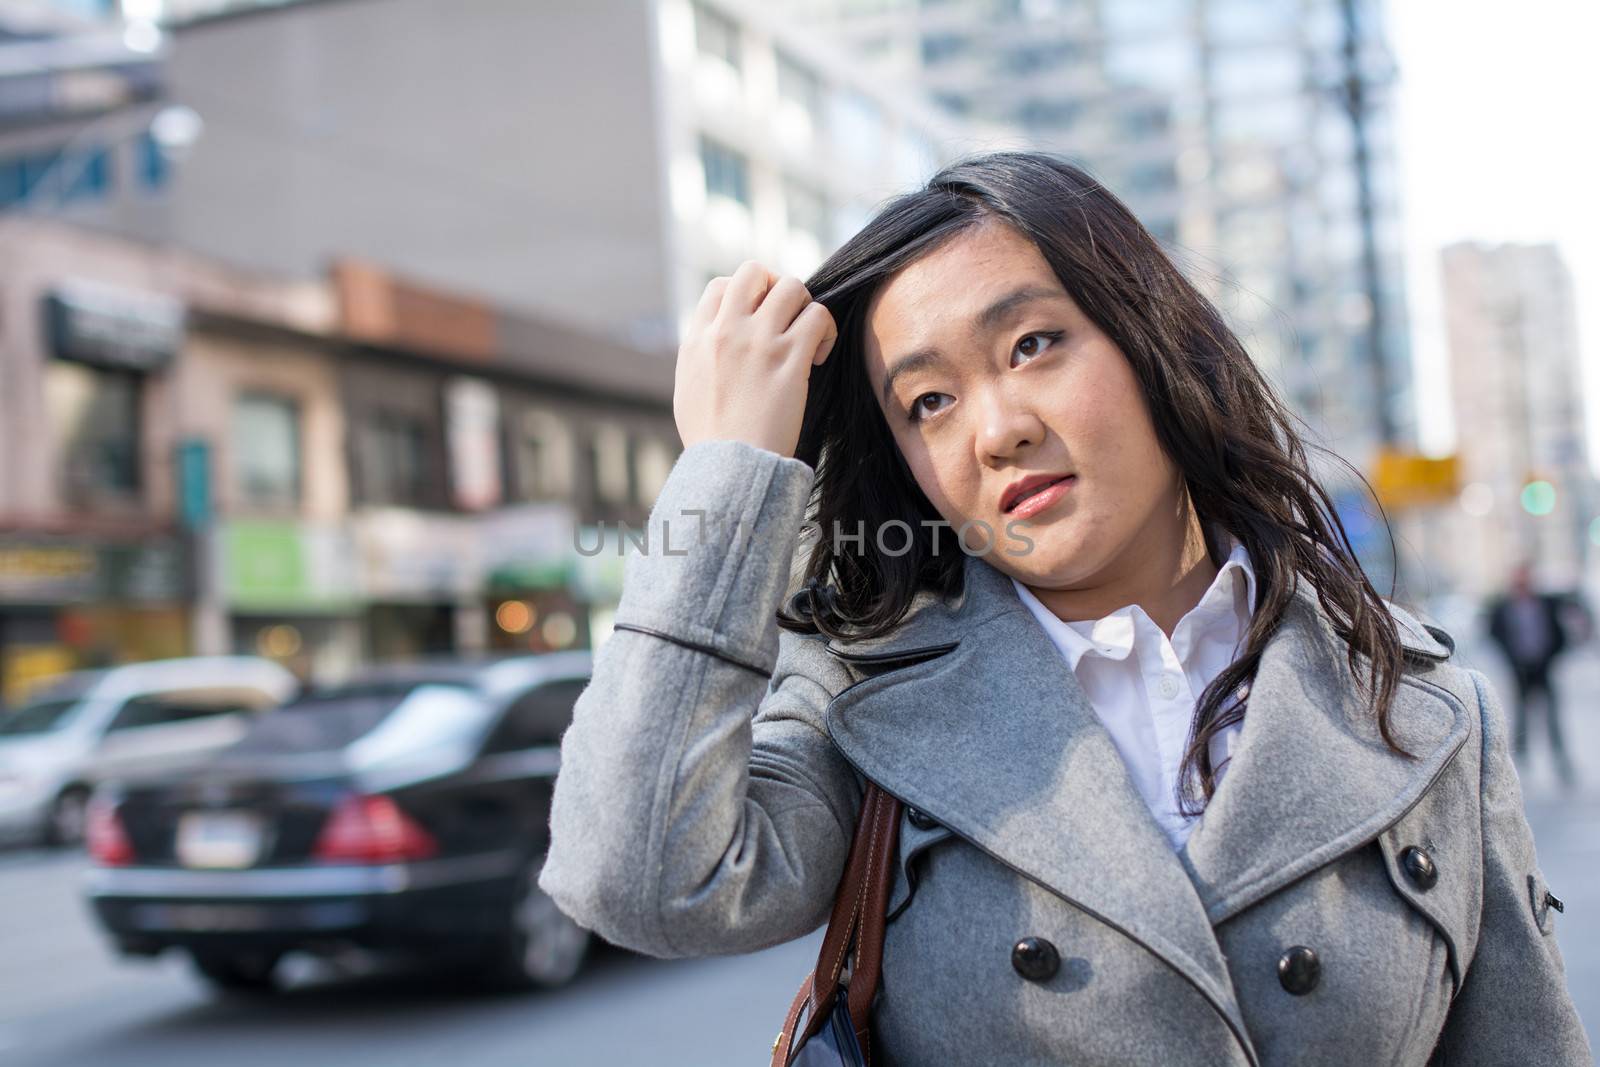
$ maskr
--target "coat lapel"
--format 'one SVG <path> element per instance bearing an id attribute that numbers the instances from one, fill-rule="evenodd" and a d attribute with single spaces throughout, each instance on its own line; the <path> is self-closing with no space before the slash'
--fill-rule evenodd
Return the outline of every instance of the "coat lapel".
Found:
<path id="1" fill-rule="evenodd" d="M 1264 649 L 1250 692 L 1239 740 L 1226 774 L 1180 854 L 1212 923 L 1220 923 L 1318 867 L 1374 839 L 1413 807 L 1464 744 L 1470 732 L 1471 713 L 1451 693 L 1409 672 L 1404 675 L 1391 708 L 1392 733 L 1416 760 L 1391 752 L 1377 731 L 1376 720 L 1352 683 L 1343 650 L 1311 588 L 1301 582 L 1280 628 Z M 1408 658 L 1440 660 L 1451 651 L 1405 612 L 1394 610 Z"/>
<path id="2" fill-rule="evenodd" d="M 951 604 L 920 594 L 909 617 L 894 632 L 874 640 L 829 644 L 831 653 L 876 672 L 840 693 L 827 708 L 828 729 L 840 751 L 865 775 L 910 806 L 920 809 L 999 861 L 1132 938 L 1188 980 L 1222 1015 L 1251 1059 L 1255 1060 L 1224 959 L 1189 875 L 1139 796 L 1122 759 L 1066 663 L 1003 574 L 978 557 L 967 558 L 963 591 Z"/>

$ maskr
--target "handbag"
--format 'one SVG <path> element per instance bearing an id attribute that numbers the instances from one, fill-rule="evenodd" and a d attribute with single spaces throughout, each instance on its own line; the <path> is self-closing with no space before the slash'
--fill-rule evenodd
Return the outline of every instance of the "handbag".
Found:
<path id="1" fill-rule="evenodd" d="M 879 983 L 888 903 L 902 807 L 899 801 L 869 781 L 816 966 L 801 984 L 773 1047 L 771 1067 L 867 1067 L 871 1052 L 870 1014 Z M 848 983 L 840 982 L 849 958 Z"/>

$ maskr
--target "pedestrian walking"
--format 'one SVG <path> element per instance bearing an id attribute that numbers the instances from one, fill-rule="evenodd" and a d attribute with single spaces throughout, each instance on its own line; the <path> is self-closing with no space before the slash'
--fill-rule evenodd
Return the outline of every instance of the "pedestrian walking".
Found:
<path id="1" fill-rule="evenodd" d="M 1542 710 L 1551 750 L 1561 781 L 1569 787 L 1575 784 L 1575 771 L 1564 741 L 1558 695 L 1551 676 L 1554 663 L 1570 644 L 1564 620 L 1565 598 L 1553 593 L 1536 592 L 1533 586 L 1533 567 L 1527 560 L 1514 566 L 1508 590 L 1489 603 L 1489 633 L 1508 661 L 1515 683 L 1513 752 L 1519 759 L 1527 754 L 1529 720 L 1535 701 Z"/>
<path id="2" fill-rule="evenodd" d="M 1454 657 L 1451 637 L 1382 598 L 1365 577 L 1288 413 L 1237 338 L 1123 203 L 1082 170 L 1047 152 L 1003 151 L 961 159 L 887 205 L 804 282 L 750 261 L 707 285 L 679 350 L 674 412 L 684 446 L 651 512 L 648 547 L 629 555 L 614 626 L 564 737 L 541 887 L 570 915 L 622 946 L 664 958 L 753 951 L 815 931 L 829 917 L 866 796 L 900 802 L 868 1054 L 873 1065 L 1591 1064 L 1554 933 L 1562 905 L 1541 874 L 1493 688 Z M 707 1034 L 707 1062 L 756 1062 L 767 1050 L 718 1048 Z"/>

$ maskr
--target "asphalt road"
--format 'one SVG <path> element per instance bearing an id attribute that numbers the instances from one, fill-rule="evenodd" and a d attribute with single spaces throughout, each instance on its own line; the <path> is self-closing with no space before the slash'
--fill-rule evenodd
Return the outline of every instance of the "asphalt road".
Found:
<path id="1" fill-rule="evenodd" d="M 488 994 L 467 990 L 424 970 L 366 969 L 344 974 L 306 960 L 290 970 L 288 989 L 269 1000 L 218 1000 L 190 974 L 183 960 L 121 961 L 111 956 L 76 895 L 82 860 L 43 853 L 13 853 L 0 859 L 0 1063 L 10 1067 L 201 1067 L 324 1067 L 432 1067 L 453 1063 L 478 1067 L 533 1067 L 650 1062 L 661 1066 L 764 1063 L 795 988 L 815 959 L 819 935 L 747 957 L 661 962 L 611 950 L 601 952 L 573 985 L 552 993 Z"/>
<path id="2" fill-rule="evenodd" d="M 819 935 L 748 957 L 668 962 L 605 951 L 572 987 L 553 993 L 485 995 L 461 989 L 425 971 L 338 972 L 299 960 L 282 995 L 263 1001 L 216 999 L 190 975 L 182 960 L 119 961 L 110 954 L 77 895 L 81 858 L 45 852 L 0 852 L 0 1062 L 10 1067 L 179 1067 L 399 1066 L 456 1063 L 478 1067 L 645 1063 L 657 1067 L 763 1063 L 793 990 L 814 958 Z M 1600 657 L 1590 654 L 1569 661 L 1561 671 L 1571 741 L 1583 779 L 1575 792 L 1558 787 L 1539 730 L 1522 781 L 1548 883 L 1568 906 L 1556 922 L 1572 989 L 1596 1047 L 1600 1049 L 1600 699 Z M 1496 662 L 1465 648 L 1462 653 L 1500 678 Z"/>

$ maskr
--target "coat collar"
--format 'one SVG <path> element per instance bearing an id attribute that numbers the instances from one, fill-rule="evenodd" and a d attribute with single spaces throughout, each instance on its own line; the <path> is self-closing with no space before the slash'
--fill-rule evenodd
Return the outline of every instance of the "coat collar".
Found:
<path id="1" fill-rule="evenodd" d="M 1380 735 L 1375 717 L 1352 679 L 1342 645 L 1313 591 L 1299 587 L 1279 629 L 1263 650 L 1229 769 L 1179 855 L 1214 923 L 1219 923 L 1338 856 L 1373 840 L 1414 806 L 1463 746 L 1471 730 L 1471 712 L 1447 689 L 1410 670 L 1403 671 L 1390 711 L 1391 734 L 1415 759 L 1394 753 Z M 1446 659 L 1451 650 L 1406 611 L 1391 605 L 1407 658 L 1414 663 Z"/>
<path id="2" fill-rule="evenodd" d="M 869 675 L 840 693 L 827 709 L 827 729 L 840 751 L 860 772 L 1011 868 L 1140 943 L 1189 981 L 1218 1011 L 1253 1062 L 1256 1057 L 1212 926 L 1306 872 L 1371 838 L 1409 809 L 1466 738 L 1466 711 L 1427 683 L 1403 685 L 1392 711 L 1399 735 L 1421 759 L 1407 762 L 1373 741 L 1313 592 L 1300 589 L 1283 624 L 1265 649 L 1229 772 L 1182 853 L 1175 853 L 1133 785 L 1119 754 L 1065 661 L 1004 574 L 978 556 L 966 558 L 962 591 L 948 600 L 920 591 L 899 628 L 876 639 L 829 643 L 828 650 Z M 1421 625 L 1397 612 L 1409 656 L 1442 660 L 1450 651 Z"/>
<path id="3" fill-rule="evenodd" d="M 868 639 L 830 639 L 827 650 L 841 660 L 862 664 L 886 664 L 902 659 L 909 660 L 947 651 L 961 640 L 963 631 L 1005 612 L 1027 611 L 1007 576 L 978 556 L 966 557 L 963 590 L 948 600 L 925 588 L 916 592 L 902 622 L 890 632 Z M 1453 653 L 1453 644 L 1440 641 L 1441 632 L 1427 627 L 1403 609 L 1391 604 L 1404 650 L 1413 659 L 1438 661 L 1446 659 Z M 1296 596 L 1321 614 L 1313 592 L 1302 583 L 1296 590 Z M 1253 568 L 1250 585 L 1253 606 L 1255 587 Z"/>

